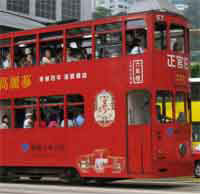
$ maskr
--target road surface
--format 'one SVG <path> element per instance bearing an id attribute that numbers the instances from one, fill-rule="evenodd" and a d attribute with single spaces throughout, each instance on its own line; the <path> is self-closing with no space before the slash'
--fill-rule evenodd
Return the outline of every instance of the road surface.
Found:
<path id="1" fill-rule="evenodd" d="M 173 180 L 161 181 L 153 180 L 149 181 L 145 180 L 135 181 L 123 181 L 105 185 L 101 186 L 96 185 L 92 184 L 85 186 L 72 186 L 62 183 L 54 181 L 50 181 L 34 182 L 25 181 L 13 183 L 0 183 L 0 194 L 185 194 L 200 193 L 200 180 L 194 179 L 183 179 L 175 180 L 171 179 Z"/>

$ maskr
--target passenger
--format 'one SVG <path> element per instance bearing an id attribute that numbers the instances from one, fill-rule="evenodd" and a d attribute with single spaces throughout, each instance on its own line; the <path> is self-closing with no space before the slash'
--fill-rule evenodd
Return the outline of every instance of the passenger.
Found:
<path id="1" fill-rule="evenodd" d="M 9 120 L 7 115 L 5 115 L 7 114 L 3 115 L 1 120 L 0 129 L 5 129 L 9 128 L 9 124 L 8 126 L 9 122 Z"/>
<path id="2" fill-rule="evenodd" d="M 83 125 L 85 121 L 85 119 L 82 114 L 80 110 L 77 114 L 77 116 L 74 121 L 75 125 L 78 126 L 78 127 Z"/>
<path id="3" fill-rule="evenodd" d="M 177 121 L 181 123 L 186 121 L 185 113 L 184 112 L 180 112 L 178 116 Z"/>
<path id="4" fill-rule="evenodd" d="M 51 64 L 55 63 L 55 58 L 53 57 L 52 56 L 51 50 L 50 49 L 46 49 L 45 51 L 45 55 L 42 59 L 42 64 Z"/>
<path id="5" fill-rule="evenodd" d="M 5 69 L 11 68 L 11 59 L 9 51 L 6 55 L 6 57 L 5 62 L 4 60 L 2 65 L 4 70 Z"/>
<path id="6" fill-rule="evenodd" d="M 157 120 L 161 123 L 163 123 L 164 118 L 162 114 L 161 113 L 161 107 L 158 105 L 156 105 L 156 106 Z"/>
<path id="7" fill-rule="evenodd" d="M 48 128 L 56 128 L 60 127 L 57 121 L 57 115 L 56 114 L 52 114 L 50 117 L 50 121 L 48 125 Z"/>
<path id="8" fill-rule="evenodd" d="M 177 41 L 176 41 L 173 46 L 173 51 L 178 52 L 184 51 L 183 50 L 182 44 Z"/>
<path id="9" fill-rule="evenodd" d="M 132 48 L 129 54 L 135 55 L 138 54 L 143 54 L 144 53 L 144 49 L 140 46 L 140 39 L 134 39 L 134 41 L 132 47 Z"/>
<path id="10" fill-rule="evenodd" d="M 72 52 L 72 50 L 73 49 L 69 48 L 67 50 L 67 62 L 73 62 L 81 60 L 79 58 L 74 56 Z"/>
<path id="11" fill-rule="evenodd" d="M 61 50 L 63 49 L 59 50 L 57 55 L 56 58 L 56 63 L 62 63 L 63 61 L 63 50 Z"/>
<path id="12" fill-rule="evenodd" d="M 31 54 L 27 54 L 29 55 L 26 55 L 24 62 L 24 66 L 23 64 L 24 67 L 29 67 L 33 65 L 33 58 Z"/>
<path id="13" fill-rule="evenodd" d="M 73 113 L 69 113 L 67 123 L 67 127 L 70 128 L 77 126 L 76 125 L 74 120 Z M 64 120 L 62 120 L 61 125 L 61 127 L 64 127 Z"/>
<path id="14" fill-rule="evenodd" d="M 32 118 L 33 114 L 30 112 L 29 112 L 25 114 L 25 118 L 23 126 L 23 128 L 33 128 L 33 119 Z"/>

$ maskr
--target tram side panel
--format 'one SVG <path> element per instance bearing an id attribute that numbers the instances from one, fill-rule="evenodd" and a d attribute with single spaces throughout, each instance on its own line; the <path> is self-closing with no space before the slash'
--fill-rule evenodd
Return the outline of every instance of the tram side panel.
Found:
<path id="1" fill-rule="evenodd" d="M 191 144 L 190 139 L 191 127 L 189 123 L 181 124 L 175 121 L 169 122 L 164 121 L 159 121 L 158 118 L 156 107 L 154 107 L 153 131 L 153 142 L 156 142 L 153 146 L 153 151 L 154 169 L 160 174 L 171 176 L 175 174 L 175 176 L 182 176 L 186 175 L 191 176 L 193 168 L 191 157 Z M 169 55 L 164 55 L 160 53 L 155 53 L 154 57 L 158 59 L 154 64 L 155 65 L 154 72 L 155 77 L 154 78 L 155 88 L 154 93 L 155 91 L 154 103 L 160 106 L 160 105 L 157 101 L 156 96 L 158 91 L 164 91 L 169 92 L 174 96 L 178 90 L 187 94 L 189 90 L 187 84 L 184 80 L 187 80 L 188 72 L 178 71 L 169 66 Z M 179 76 L 183 76 L 185 77 L 183 81 L 180 82 Z M 166 111 L 169 111 L 169 104 L 166 103 Z M 172 119 L 176 114 L 173 109 L 173 114 L 170 114 Z M 165 71 L 165 76 L 160 77 Z M 175 107 L 175 100 L 174 105 Z M 159 67 L 162 66 L 162 68 Z M 175 99 L 175 97 L 172 98 Z"/>

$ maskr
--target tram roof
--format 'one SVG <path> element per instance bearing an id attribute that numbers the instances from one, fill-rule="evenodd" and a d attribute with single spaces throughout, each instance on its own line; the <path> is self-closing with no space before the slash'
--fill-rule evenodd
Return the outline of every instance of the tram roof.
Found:
<path id="1" fill-rule="evenodd" d="M 166 0 L 135 0 L 135 2 L 132 7 L 132 9 L 130 9 L 130 13 L 137 13 L 144 12 L 155 11 L 168 12 L 173 13 L 179 15 L 183 15 L 183 12 L 182 12 L 175 7 L 172 3 L 170 3 Z"/>
<path id="2" fill-rule="evenodd" d="M 17 15 L 3 11 L 0 8 L 0 18 L 1 18 L 0 22 L 0 26 L 4 26 L 11 27 L 18 29 L 22 29 L 27 30 L 25 29 L 39 28 L 44 27 L 46 26 L 36 21 L 32 20 L 28 18 Z"/>

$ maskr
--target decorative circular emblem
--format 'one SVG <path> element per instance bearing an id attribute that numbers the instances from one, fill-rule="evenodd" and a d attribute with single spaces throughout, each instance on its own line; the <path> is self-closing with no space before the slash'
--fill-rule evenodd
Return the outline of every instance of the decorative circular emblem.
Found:
<path id="1" fill-rule="evenodd" d="M 102 127 L 107 127 L 111 125 L 115 120 L 115 108 L 114 99 L 111 93 L 104 90 L 96 96 L 95 107 L 94 117 L 96 122 Z"/>
<path id="2" fill-rule="evenodd" d="M 187 148 L 185 144 L 180 144 L 179 147 L 179 151 L 182 157 L 183 156 L 186 154 L 187 150 Z"/>

